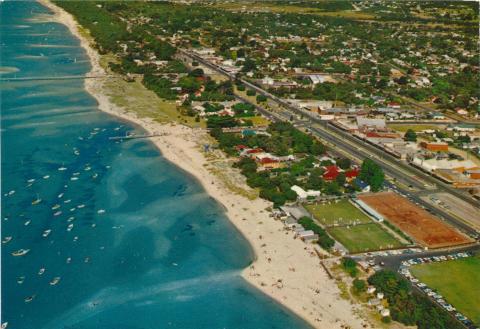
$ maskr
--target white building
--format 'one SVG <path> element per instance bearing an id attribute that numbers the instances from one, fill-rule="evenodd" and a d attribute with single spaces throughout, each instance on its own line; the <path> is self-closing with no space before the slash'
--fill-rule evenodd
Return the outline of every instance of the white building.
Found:
<path id="1" fill-rule="evenodd" d="M 321 192 L 320 191 L 310 190 L 306 191 L 304 190 L 300 187 L 296 185 L 295 185 L 290 188 L 297 194 L 297 195 L 299 199 L 303 199 L 304 200 L 308 198 L 309 197 L 316 197 L 320 196 Z"/>

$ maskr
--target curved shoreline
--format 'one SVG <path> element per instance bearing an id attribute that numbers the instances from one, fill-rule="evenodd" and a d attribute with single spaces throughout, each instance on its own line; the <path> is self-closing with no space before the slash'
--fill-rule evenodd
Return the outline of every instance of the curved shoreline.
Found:
<path id="1" fill-rule="evenodd" d="M 193 176 L 202 186 L 209 195 L 224 207 L 226 215 L 249 243 L 254 255 L 253 264 L 242 271 L 242 275 L 245 280 L 316 328 L 332 329 L 337 328 L 364 328 L 365 321 L 357 316 L 354 307 L 347 301 L 340 298 L 340 292 L 334 281 L 329 279 L 311 245 L 307 245 L 284 230 L 281 223 L 272 219 L 265 209 L 272 205 L 261 199 L 250 200 L 228 190 L 217 177 L 206 169 L 207 161 L 197 146 L 198 135 L 206 132 L 179 125 L 157 123 L 150 119 L 137 117 L 134 113 L 126 111 L 111 102 L 108 96 L 102 93 L 102 82 L 95 79 L 84 79 L 85 90 L 97 99 L 99 110 L 140 126 L 150 134 L 166 134 L 162 136 L 149 138 L 161 152 L 164 158 Z M 71 33 L 79 39 L 90 60 L 91 68 L 89 75 L 101 75 L 106 73 L 99 63 L 100 57 L 87 38 L 83 36 L 75 20 L 71 15 L 47 0 L 37 0 L 54 13 L 56 21 L 68 27 Z"/>

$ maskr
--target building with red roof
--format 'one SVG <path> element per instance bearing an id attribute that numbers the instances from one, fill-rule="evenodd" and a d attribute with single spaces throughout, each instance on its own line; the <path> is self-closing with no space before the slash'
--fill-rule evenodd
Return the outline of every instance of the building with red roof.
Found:
<path id="1" fill-rule="evenodd" d="M 351 180 L 355 178 L 359 175 L 360 171 L 359 168 L 353 168 L 355 169 L 351 169 L 345 172 L 345 176 L 347 180 Z"/>
<path id="2" fill-rule="evenodd" d="M 258 160 L 257 161 L 257 162 L 260 166 L 259 170 L 268 170 L 273 169 L 280 168 L 284 165 L 281 163 L 276 159 L 271 158 L 267 157 L 264 157 Z"/>
<path id="3" fill-rule="evenodd" d="M 339 174 L 340 173 L 340 169 L 336 166 L 334 165 L 330 165 L 332 166 L 326 166 L 325 168 L 326 170 L 324 174 L 323 173 L 323 178 L 326 180 L 335 180 Z"/>
<path id="4" fill-rule="evenodd" d="M 262 148 L 255 148 L 253 149 L 247 150 L 246 153 L 249 154 L 262 153 L 264 152 Z"/>

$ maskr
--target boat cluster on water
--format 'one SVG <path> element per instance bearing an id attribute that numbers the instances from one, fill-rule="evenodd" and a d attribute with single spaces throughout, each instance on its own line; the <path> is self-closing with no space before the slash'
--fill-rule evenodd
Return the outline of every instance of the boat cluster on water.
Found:
<path id="1" fill-rule="evenodd" d="M 83 202 L 72 207 L 73 200 L 66 198 L 68 188 L 68 184 L 63 185 L 64 191 L 56 195 L 56 199 L 50 208 L 52 212 L 52 217 L 56 222 L 59 219 L 65 219 L 67 224 L 66 231 L 71 232 L 75 227 L 74 222 L 76 218 L 73 213 L 87 207 Z M 77 181 L 86 176 L 92 179 L 97 179 L 99 175 L 93 171 L 93 167 L 90 163 L 86 163 L 81 170 L 73 172 L 70 176 L 64 179 L 71 181 Z M 43 175 L 39 178 L 31 178 L 26 181 L 26 189 L 38 184 L 40 181 L 49 179 L 55 177 L 55 173 L 52 173 Z M 31 202 L 32 209 L 36 212 L 37 207 L 50 203 L 50 200 L 43 200 L 37 192 L 36 197 Z M 29 248 L 21 248 L 10 252 L 13 257 L 21 257 L 25 256 L 31 252 L 31 247 Z M 63 163 L 54 171 L 64 176 L 69 172 L 69 168 Z M 78 137 L 79 140 L 89 139 L 106 129 L 96 128 L 90 132 L 88 137 Z M 4 245 L 11 244 L 14 239 L 13 235 L 3 236 L 1 243 Z M 42 238 L 47 239 L 51 234 L 53 230 L 51 227 L 43 230 L 41 234 Z M 61 280 L 61 276 L 53 276 L 49 283 L 50 286 L 56 286 Z M 33 294 L 24 298 L 24 303 L 31 303 L 37 295 Z M 16 190 L 11 190 L 3 195 L 6 198 L 15 197 Z M 22 275 L 17 278 L 17 284 L 22 285 L 26 281 L 26 276 Z M 36 274 L 42 277 L 47 271 L 46 267 L 41 267 Z M 80 149 L 73 146 L 73 153 L 76 157 L 80 155 Z M 96 214 L 101 215 L 106 213 L 106 209 L 97 209 Z M 32 222 L 32 219 L 27 219 L 23 224 L 28 227 Z M 83 258 L 84 263 L 90 263 L 90 257 Z M 65 261 L 66 264 L 70 264 L 73 258 L 69 257 Z M 9 322 L 4 322 L 0 328 L 6 328 Z M 79 237 L 74 235 L 73 242 L 78 241 Z M 113 129 L 117 132 L 123 125 Z M 93 223 L 89 225 L 93 228 L 97 225 Z M 9 218 L 5 216 L 4 220 L 7 221 Z M 119 144 L 120 141 L 114 142 Z M 106 166 L 107 170 L 110 167 Z"/>

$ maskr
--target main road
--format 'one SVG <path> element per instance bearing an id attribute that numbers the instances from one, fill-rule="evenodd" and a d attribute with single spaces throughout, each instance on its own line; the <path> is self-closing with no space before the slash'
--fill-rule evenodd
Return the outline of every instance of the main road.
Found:
<path id="1" fill-rule="evenodd" d="M 280 109 L 269 111 L 256 105 L 257 110 L 268 117 L 278 120 L 290 120 L 293 112 L 293 124 L 303 125 L 313 133 L 356 159 L 374 158 L 387 175 L 411 188 L 421 191 L 430 188 L 449 193 L 465 201 L 478 208 L 480 205 L 479 201 L 471 197 L 468 193 L 458 190 L 378 148 L 327 122 L 321 120 L 313 114 L 302 110 L 282 99 L 243 79 L 237 79 L 236 74 L 232 73 L 192 52 L 179 49 L 180 53 L 225 76 L 232 80 L 236 79 L 248 87 L 265 96 L 278 105 Z M 434 208 L 436 214 L 472 235 L 476 233 L 472 228 L 440 209 Z M 414 202 L 423 206 L 428 209 L 432 207 L 406 188 L 398 188 L 402 194 L 408 194 Z M 309 118 L 309 122 L 298 118 L 298 116 Z M 245 101 L 251 101 L 241 98 Z"/>

